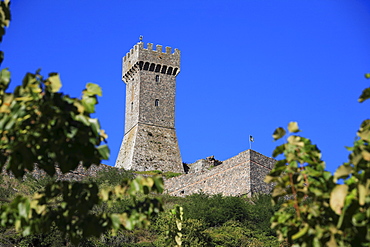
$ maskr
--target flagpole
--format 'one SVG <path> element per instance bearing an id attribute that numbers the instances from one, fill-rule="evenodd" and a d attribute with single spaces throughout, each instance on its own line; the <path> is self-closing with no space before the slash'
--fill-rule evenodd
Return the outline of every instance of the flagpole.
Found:
<path id="1" fill-rule="evenodd" d="M 252 149 L 252 142 L 254 142 L 254 140 L 253 136 L 249 135 L 249 139 L 250 149 Z"/>

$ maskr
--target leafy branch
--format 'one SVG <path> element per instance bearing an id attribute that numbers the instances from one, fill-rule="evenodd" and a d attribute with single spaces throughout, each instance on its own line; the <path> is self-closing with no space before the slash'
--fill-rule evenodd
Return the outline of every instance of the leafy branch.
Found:
<path id="1" fill-rule="evenodd" d="M 325 170 L 325 163 L 321 159 L 321 151 L 308 139 L 295 134 L 300 131 L 296 122 L 289 122 L 287 142 L 277 147 L 273 153 L 273 157 L 283 157 L 276 163 L 274 168 L 266 178 L 266 182 L 276 184 L 272 194 L 274 201 L 285 200 L 280 209 L 271 219 L 272 226 L 278 233 L 280 240 L 285 240 L 294 246 L 370 246 L 370 124 L 370 120 L 364 120 L 359 129 L 353 147 L 346 148 L 350 151 L 348 162 L 339 166 L 334 175 Z M 287 131 L 280 127 L 275 130 L 272 137 L 276 140 L 280 139 L 286 135 Z M 360 103 L 370 98 L 370 88 L 366 88 L 358 99 Z M 365 78 L 370 78 L 370 74 L 366 74 Z"/>
<path id="2" fill-rule="evenodd" d="M 51 73 L 45 78 L 41 75 L 39 70 L 34 73 L 27 73 L 22 82 L 13 92 L 7 92 L 11 79 L 11 72 L 6 68 L 0 71 L 0 168 L 12 173 L 16 178 L 21 179 L 27 171 L 32 171 L 36 165 L 50 176 L 55 175 L 57 165 L 63 174 L 77 168 L 81 163 L 83 167 L 88 168 L 93 164 L 100 164 L 102 160 L 109 158 L 109 147 L 104 143 L 108 135 L 101 128 L 97 118 L 91 118 L 90 114 L 95 113 L 95 107 L 98 102 L 97 97 L 102 95 L 102 90 L 97 84 L 87 83 L 81 98 L 73 98 L 59 91 L 62 86 L 59 73 Z M 20 195 L 11 201 L 3 200 L 6 204 L 0 206 L 0 226 L 13 226 L 25 236 L 35 233 L 47 232 L 54 226 L 58 228 L 64 236 L 69 236 L 73 243 L 78 243 L 80 239 L 92 236 L 98 236 L 112 228 L 114 232 L 121 228 L 131 230 L 135 227 L 146 227 L 150 222 L 150 218 L 163 209 L 161 199 L 148 197 L 152 193 L 163 193 L 163 179 L 158 177 L 148 178 L 138 177 L 132 180 L 124 181 L 119 185 L 109 189 L 100 190 L 95 182 L 86 183 L 61 181 L 48 183 L 42 191 L 35 194 L 30 198 Z M 123 212 L 112 214 L 105 213 L 97 214 L 92 214 L 94 206 L 103 203 L 111 204 L 122 197 L 130 197 L 134 205 Z M 3 0 L 0 3 L 0 42 L 5 32 L 5 28 L 9 25 L 10 17 L 9 1 Z M 138 199 L 137 194 L 145 195 L 143 199 Z"/>

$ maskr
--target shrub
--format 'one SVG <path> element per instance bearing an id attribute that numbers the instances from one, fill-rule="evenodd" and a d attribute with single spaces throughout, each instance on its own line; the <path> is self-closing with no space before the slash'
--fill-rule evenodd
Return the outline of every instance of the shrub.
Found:
<path id="1" fill-rule="evenodd" d="M 185 204 L 183 205 L 184 209 L 184 216 L 186 219 L 190 218 L 195 219 L 203 220 L 208 227 L 220 226 L 227 221 L 232 220 L 243 221 L 249 218 L 249 210 L 250 204 L 246 203 L 242 198 L 236 197 L 217 195 L 210 196 L 202 193 L 200 194 L 195 194 L 188 196 Z"/>
<path id="2" fill-rule="evenodd" d="M 104 186 L 108 185 L 111 186 L 115 186 L 120 184 L 125 180 L 129 179 L 133 179 L 135 177 L 133 172 L 122 169 L 112 168 L 108 167 L 108 168 L 98 171 L 95 177 L 91 176 L 88 177 L 87 180 L 90 181 L 97 183 L 100 186 Z"/>
<path id="3" fill-rule="evenodd" d="M 168 179 L 174 177 L 176 177 L 182 175 L 182 173 L 169 172 L 165 172 L 164 174 L 163 172 L 163 176 Z"/>

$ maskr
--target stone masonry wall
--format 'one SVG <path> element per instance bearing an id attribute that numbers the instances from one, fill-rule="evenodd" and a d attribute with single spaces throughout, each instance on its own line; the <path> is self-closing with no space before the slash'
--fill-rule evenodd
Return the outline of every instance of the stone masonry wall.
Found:
<path id="1" fill-rule="evenodd" d="M 132 160 L 132 169 L 137 171 L 158 170 L 165 172 L 170 171 L 179 173 L 183 173 L 183 167 L 175 131 L 174 129 L 164 128 L 143 124 L 138 124 L 138 132 L 135 143 L 133 159 Z"/>
<path id="2" fill-rule="evenodd" d="M 163 127 L 171 128 L 175 128 L 175 103 L 176 81 L 176 77 L 173 75 L 165 75 L 158 73 L 154 73 L 150 71 L 140 71 L 140 81 L 139 106 L 139 122 Z"/>
<path id="3" fill-rule="evenodd" d="M 224 195 L 230 195 L 235 196 L 246 195 L 250 196 L 254 193 L 269 193 L 269 186 L 263 182 L 264 178 L 271 169 L 276 160 L 267 157 L 252 150 L 247 150 L 225 161 L 220 165 L 209 170 L 193 174 L 185 174 L 178 177 L 172 178 L 165 181 L 165 189 L 168 194 L 176 196 L 183 196 L 201 192 L 209 194 L 216 194 L 220 193 Z"/>
<path id="4" fill-rule="evenodd" d="M 205 159 L 201 159 L 191 164 L 184 164 L 184 167 L 185 173 L 197 173 L 209 170 L 212 168 L 222 164 L 222 161 L 216 160 L 213 155 Z"/>
<path id="5" fill-rule="evenodd" d="M 272 158 L 269 158 L 263 155 L 256 152 L 251 152 L 251 161 L 250 165 L 251 177 L 250 184 L 251 192 L 252 194 L 257 193 L 270 193 L 273 187 L 271 184 L 267 184 L 263 182 L 265 177 L 271 170 L 276 162 L 276 160 Z"/>
<path id="6" fill-rule="evenodd" d="M 138 42 L 126 55 L 123 59 L 123 79 L 126 84 L 126 101 L 125 132 L 123 140 L 115 166 L 129 170 L 143 171 L 148 170 L 155 170 L 179 172 L 184 172 L 175 129 L 175 105 L 176 77 L 180 69 L 180 52 L 176 48 L 173 54 L 171 47 L 167 47 L 164 53 L 161 46 L 157 44 L 155 52 L 151 43 L 145 49 L 142 42 Z"/>

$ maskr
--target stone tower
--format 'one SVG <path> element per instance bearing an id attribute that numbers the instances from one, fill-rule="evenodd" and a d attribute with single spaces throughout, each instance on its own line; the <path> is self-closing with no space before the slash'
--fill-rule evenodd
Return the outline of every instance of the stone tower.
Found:
<path id="1" fill-rule="evenodd" d="M 180 52 L 177 48 L 172 54 L 171 47 L 166 47 L 163 53 L 161 45 L 157 45 L 155 50 L 153 50 L 153 44 L 149 43 L 145 49 L 143 42 L 138 42 L 123 58 L 122 80 L 126 83 L 126 99 L 125 130 L 123 140 L 115 166 L 121 168 L 138 171 L 155 170 L 179 172 L 183 172 L 183 168 L 175 128 L 175 103 L 176 77 L 180 70 Z"/>

